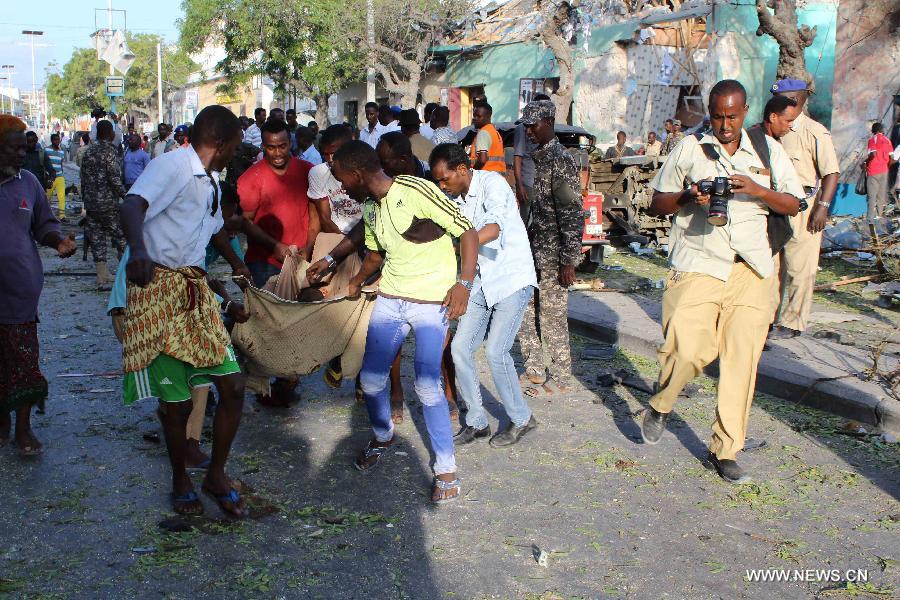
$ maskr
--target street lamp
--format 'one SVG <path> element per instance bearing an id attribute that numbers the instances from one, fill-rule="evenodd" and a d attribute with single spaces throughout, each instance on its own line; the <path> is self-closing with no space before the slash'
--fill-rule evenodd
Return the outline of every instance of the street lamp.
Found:
<path id="1" fill-rule="evenodd" d="M 31 52 L 32 74 L 32 92 L 31 97 L 32 113 L 35 107 L 36 87 L 34 45 L 34 40 L 36 36 L 43 36 L 43 31 L 27 30 L 23 30 L 22 34 L 30 37 L 31 43 Z M 37 125 L 35 121 L 35 128 Z"/>

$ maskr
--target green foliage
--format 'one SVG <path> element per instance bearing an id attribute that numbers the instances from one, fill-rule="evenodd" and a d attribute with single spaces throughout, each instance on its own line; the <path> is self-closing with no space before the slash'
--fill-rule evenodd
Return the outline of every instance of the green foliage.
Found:
<path id="1" fill-rule="evenodd" d="M 92 48 L 80 48 L 75 50 L 67 63 L 63 66 L 62 74 L 51 74 L 47 81 L 48 100 L 55 115 L 68 118 L 87 113 L 96 106 L 108 107 L 109 99 L 104 96 L 104 78 L 109 75 L 109 64 L 96 58 L 96 51 Z M 125 77 L 125 96 L 116 100 L 118 112 L 139 112 L 149 117 L 155 115 L 157 82 L 156 45 L 162 41 L 158 35 L 128 33 L 128 45 L 137 58 Z M 165 86 L 182 86 L 196 66 L 182 50 L 164 47 L 162 54 L 162 73 Z"/>
<path id="2" fill-rule="evenodd" d="M 179 22 L 182 46 L 193 53 L 208 45 L 224 46 L 226 56 L 217 66 L 227 81 L 224 87 L 230 91 L 257 75 L 267 76 L 273 80 L 278 91 L 284 91 L 289 84 L 297 84 L 303 93 L 316 96 L 326 96 L 363 77 L 363 56 L 350 31 L 363 23 L 354 22 L 353 14 L 341 0 L 183 0 L 184 19 Z"/>

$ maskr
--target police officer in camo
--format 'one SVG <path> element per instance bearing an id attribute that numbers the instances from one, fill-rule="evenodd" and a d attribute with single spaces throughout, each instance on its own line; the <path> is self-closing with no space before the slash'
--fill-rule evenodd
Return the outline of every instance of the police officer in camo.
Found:
<path id="1" fill-rule="evenodd" d="M 115 132 L 111 123 L 102 119 L 97 125 L 97 143 L 90 144 L 82 160 L 80 175 L 86 215 L 85 233 L 90 242 L 90 247 L 97 272 L 97 284 L 100 289 L 111 289 L 113 278 L 107 266 L 107 253 L 109 242 L 113 244 L 120 257 L 125 248 L 124 236 L 120 225 L 119 210 L 119 201 L 125 194 L 122 176 L 121 160 L 114 145 Z"/>
<path id="2" fill-rule="evenodd" d="M 579 176 L 574 158 L 559 142 L 555 134 L 555 105 L 548 100 L 530 102 L 523 111 L 521 121 L 531 142 L 539 145 L 532 155 L 535 164 L 534 197 L 528 229 L 538 280 L 538 290 L 526 309 L 519 339 L 526 368 L 523 382 L 532 385 L 524 391 L 529 396 L 551 395 L 571 391 L 571 361 L 567 315 L 568 288 L 575 280 L 575 265 L 580 261 L 584 218 Z M 552 361 L 545 368 L 544 349 Z"/>

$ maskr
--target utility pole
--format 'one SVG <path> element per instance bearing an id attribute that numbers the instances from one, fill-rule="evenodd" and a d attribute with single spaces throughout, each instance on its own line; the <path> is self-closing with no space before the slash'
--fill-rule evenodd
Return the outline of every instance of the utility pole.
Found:
<path id="1" fill-rule="evenodd" d="M 108 15 L 108 27 L 109 35 L 112 36 L 113 26 L 113 21 L 112 0 L 108 0 L 107 17 Z M 115 113 L 116 109 L 115 101 L 115 97 L 111 95 L 110 100 L 110 112 Z M 110 64 L 109 72 L 111 77 L 115 75 L 115 70 L 112 64 Z"/>
<path id="2" fill-rule="evenodd" d="M 32 114 L 35 108 L 36 86 L 35 63 L 35 56 L 34 51 L 35 45 L 34 40 L 36 36 L 43 36 L 43 31 L 23 30 L 21 34 L 30 36 L 31 44 L 32 87 L 32 91 L 30 101 L 32 108 Z M 35 120 L 35 122 L 35 128 L 37 125 Z"/>
<path id="3" fill-rule="evenodd" d="M 158 42 L 156 49 L 157 55 L 157 83 L 158 105 L 158 122 L 163 122 L 163 96 L 162 79 L 161 56 L 161 46 Z"/>
<path id="4" fill-rule="evenodd" d="M 374 0 L 367 0 L 367 42 L 369 47 L 368 58 L 368 63 L 366 79 L 366 94 L 367 102 L 375 102 L 376 95 L 375 78 L 376 78 L 374 64 L 376 54 L 374 48 L 375 44 L 374 21 Z"/>

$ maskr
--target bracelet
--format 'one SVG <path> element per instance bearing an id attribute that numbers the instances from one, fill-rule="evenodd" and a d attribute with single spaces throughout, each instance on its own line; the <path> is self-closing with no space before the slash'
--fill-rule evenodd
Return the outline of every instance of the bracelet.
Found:
<path id="1" fill-rule="evenodd" d="M 233 302 L 233 301 L 229 299 L 222 306 L 222 311 L 223 313 L 227 313 L 229 309 Z"/>

